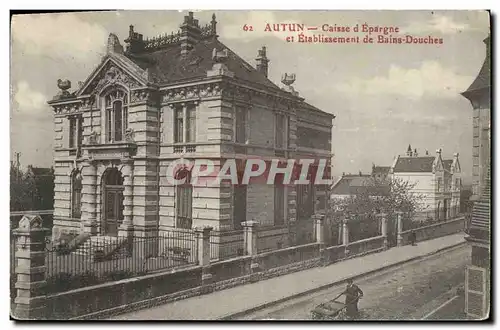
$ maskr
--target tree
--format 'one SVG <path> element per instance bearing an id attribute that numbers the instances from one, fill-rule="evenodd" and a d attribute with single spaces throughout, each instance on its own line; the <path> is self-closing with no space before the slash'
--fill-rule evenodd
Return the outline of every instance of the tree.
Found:
<path id="1" fill-rule="evenodd" d="M 397 211 L 412 214 L 421 210 L 424 195 L 415 193 L 413 190 L 416 184 L 399 178 L 377 178 L 373 176 L 365 179 L 363 186 L 354 188 L 353 194 L 346 198 L 332 201 L 330 209 L 338 212 L 354 214 L 379 213 L 393 214 Z"/>
<path id="2" fill-rule="evenodd" d="M 33 200 L 33 194 L 36 190 L 34 180 L 31 178 L 24 172 L 11 162 L 10 171 L 10 211 L 19 211 L 32 210 L 34 205 Z"/>
<path id="3" fill-rule="evenodd" d="M 355 187 L 351 187 L 351 195 L 343 199 L 330 200 L 330 206 L 327 212 L 327 224 L 331 228 L 337 228 L 339 223 L 348 215 L 351 223 L 350 230 L 352 235 L 357 237 L 354 239 L 361 239 L 373 236 L 373 231 L 380 231 L 378 223 L 375 219 L 375 214 L 384 213 L 390 218 L 398 211 L 404 212 L 406 219 L 412 219 L 415 213 L 422 210 L 423 200 L 423 195 L 415 193 L 413 190 L 417 184 L 398 178 L 379 178 L 372 176 L 365 179 L 362 186 Z"/>

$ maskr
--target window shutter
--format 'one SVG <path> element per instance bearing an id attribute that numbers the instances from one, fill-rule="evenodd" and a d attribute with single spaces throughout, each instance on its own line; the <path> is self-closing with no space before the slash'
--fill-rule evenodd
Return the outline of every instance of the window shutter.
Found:
<path id="1" fill-rule="evenodd" d="M 479 318 L 483 318 L 487 316 L 488 309 L 487 300 L 487 269 L 469 265 L 466 266 L 465 292 L 465 313 L 470 317 Z"/>

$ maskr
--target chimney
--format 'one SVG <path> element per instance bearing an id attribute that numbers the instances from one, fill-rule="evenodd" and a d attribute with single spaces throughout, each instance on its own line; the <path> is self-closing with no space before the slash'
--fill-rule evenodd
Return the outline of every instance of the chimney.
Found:
<path id="1" fill-rule="evenodd" d="M 427 149 L 426 151 L 426 156 L 430 155 L 429 154 L 429 151 Z"/>
<path id="2" fill-rule="evenodd" d="M 416 147 L 414 150 L 414 157 L 417 157 L 418 155 Z"/>
<path id="3" fill-rule="evenodd" d="M 362 176 L 362 171 L 359 171 L 359 176 Z"/>
<path id="4" fill-rule="evenodd" d="M 266 48 L 264 45 L 261 50 L 258 51 L 258 56 L 256 59 L 256 69 L 267 77 L 268 77 L 268 66 L 269 60 L 267 57 L 266 52 Z"/>
<path id="5" fill-rule="evenodd" d="M 107 47 L 107 53 L 116 53 L 123 54 L 123 48 L 119 41 L 118 37 L 115 34 L 111 33 L 110 33 L 108 38 Z"/>
<path id="6" fill-rule="evenodd" d="M 184 23 L 180 26 L 181 30 L 180 40 L 181 44 L 181 56 L 186 56 L 189 52 L 189 51 L 193 49 L 196 44 L 201 38 L 201 31 L 198 20 L 194 18 L 193 12 L 189 12 L 187 16 L 184 16 Z"/>
<path id="7" fill-rule="evenodd" d="M 134 31 L 134 26 L 130 24 L 129 29 L 129 36 L 125 41 L 126 44 L 127 42 L 126 52 L 129 53 L 136 53 L 140 52 L 144 50 L 144 46 L 143 35 L 138 33 Z"/>

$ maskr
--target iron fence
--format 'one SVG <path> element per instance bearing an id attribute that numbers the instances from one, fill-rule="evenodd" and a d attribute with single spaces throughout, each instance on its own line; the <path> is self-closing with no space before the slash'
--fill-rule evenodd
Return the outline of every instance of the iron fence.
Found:
<path id="1" fill-rule="evenodd" d="M 244 255 L 244 230 L 237 230 L 235 231 L 210 231 L 210 258 L 213 262 L 213 260 L 224 260 Z"/>
<path id="2" fill-rule="evenodd" d="M 173 231 L 162 231 L 159 236 L 126 238 L 97 236 L 92 236 L 80 244 L 76 245 L 58 245 L 48 241 L 46 245 L 47 250 L 46 257 L 46 270 L 48 289 L 49 293 L 66 291 L 71 289 L 133 277 L 179 267 L 194 265 L 198 264 L 197 241 L 193 231 Z"/>

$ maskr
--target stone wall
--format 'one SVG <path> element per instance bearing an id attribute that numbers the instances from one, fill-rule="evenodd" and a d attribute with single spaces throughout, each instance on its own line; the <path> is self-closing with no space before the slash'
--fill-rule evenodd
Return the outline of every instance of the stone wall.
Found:
<path id="1" fill-rule="evenodd" d="M 439 222 L 431 225 L 418 228 L 411 230 L 401 232 L 403 246 L 404 245 L 409 244 L 409 236 L 412 231 L 416 233 L 416 241 L 422 241 L 440 237 L 457 233 L 464 231 L 465 225 L 465 220 L 464 216 L 459 218 L 455 219 L 444 222 Z"/>
<path id="2" fill-rule="evenodd" d="M 201 267 L 197 266 L 190 269 L 150 275 L 89 287 L 73 290 L 67 292 L 46 296 L 46 314 L 48 319 L 66 319 L 92 315 L 98 312 L 102 315 L 111 310 L 123 310 L 129 305 L 133 305 L 137 306 L 137 303 L 153 300 L 164 302 L 171 301 L 183 296 L 189 296 L 189 293 L 183 291 L 201 286 Z M 191 293 L 193 295 L 198 292 L 196 290 Z"/>

